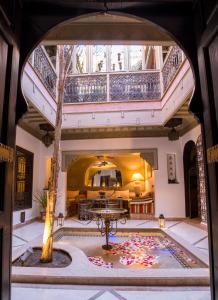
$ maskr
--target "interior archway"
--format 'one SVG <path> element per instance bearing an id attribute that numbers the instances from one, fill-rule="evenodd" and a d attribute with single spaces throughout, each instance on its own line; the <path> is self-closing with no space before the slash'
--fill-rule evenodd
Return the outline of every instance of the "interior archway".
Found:
<path id="1" fill-rule="evenodd" d="M 158 225 L 157 219 L 164 214 L 166 219 L 175 218 L 185 218 L 185 213 L 183 181 L 181 180 L 182 172 L 182 150 L 178 139 L 184 135 L 188 131 L 181 131 L 181 135 L 179 132 L 181 129 L 181 120 L 183 116 L 189 114 L 188 109 L 189 103 L 194 91 L 194 87 L 195 83 L 192 75 L 192 71 L 188 60 L 181 48 L 176 45 L 174 40 L 170 39 L 165 33 L 163 34 L 158 28 L 154 43 L 162 43 L 162 45 L 169 45 L 171 50 L 175 47 L 179 48 L 181 60 L 179 58 L 175 53 L 171 53 L 173 57 L 166 71 L 166 78 L 170 74 L 174 73 L 175 76 L 170 78 L 168 83 L 164 88 L 164 90 L 159 89 L 161 97 L 149 99 L 150 98 L 132 98 L 128 95 L 118 99 L 116 105 L 110 97 L 110 92 L 106 93 L 105 103 L 99 103 L 102 105 L 101 110 L 97 108 L 99 100 L 89 101 L 91 103 L 76 103 L 76 99 L 71 96 L 72 101 L 66 102 L 66 103 L 63 119 L 65 135 L 62 135 L 62 149 L 68 151 L 73 150 L 76 144 L 77 150 L 82 151 L 89 149 L 91 139 L 95 139 L 118 138 L 112 142 L 108 140 L 104 147 L 102 141 L 98 143 L 94 142 L 94 150 L 99 151 L 103 145 L 104 149 L 111 151 L 117 150 L 117 140 L 121 138 L 128 138 L 129 143 L 124 143 L 120 140 L 122 150 L 131 150 L 133 145 L 137 144 L 137 150 L 141 147 L 148 144 L 152 149 L 156 149 L 159 156 L 159 165 L 154 168 L 154 173 L 151 167 L 147 168 L 142 172 L 146 174 L 146 178 L 142 176 L 135 181 L 134 185 L 125 190 L 117 191 L 119 193 L 114 193 L 116 198 L 113 199 L 107 199 L 107 201 L 112 200 L 114 205 L 130 208 L 130 215 L 136 215 L 135 218 L 140 218 L 143 214 L 151 218 L 157 218 L 152 221 Z M 119 39 L 115 40 L 115 45 L 122 43 L 126 47 L 133 45 L 141 45 L 145 44 L 144 51 L 146 47 L 151 46 L 154 41 L 149 40 L 149 34 L 143 42 L 143 32 L 149 32 L 149 28 L 155 29 L 155 25 L 149 26 L 148 22 L 143 22 L 143 20 L 136 20 L 132 17 L 132 23 L 130 17 L 112 16 L 113 20 L 116 19 L 115 26 L 114 27 L 115 31 L 109 36 L 104 35 L 107 31 L 97 30 L 98 28 L 102 29 L 104 22 L 100 26 L 99 23 L 94 27 L 92 23 L 96 23 L 87 16 L 83 16 L 85 25 L 83 23 L 80 19 L 72 21 L 68 28 L 62 29 L 61 25 L 54 29 L 54 32 L 50 31 L 47 37 L 38 48 L 42 48 L 41 52 L 48 61 L 53 73 L 55 72 L 53 65 L 53 56 L 50 57 L 48 52 L 45 48 L 53 45 L 55 46 L 62 43 L 65 45 L 72 44 L 77 45 L 75 41 L 83 42 L 88 48 L 88 53 L 91 54 L 94 47 L 100 43 L 106 44 L 108 46 L 106 53 L 110 53 L 108 50 L 110 50 L 113 35 L 122 27 L 126 26 L 126 20 L 130 21 L 130 26 L 123 31 L 123 35 L 118 35 Z M 80 177 L 76 170 L 73 176 L 67 176 L 70 174 L 62 174 L 62 195 L 67 195 L 69 199 L 69 215 L 67 216 L 79 217 L 79 220 L 85 220 L 89 219 L 89 213 L 86 213 L 91 203 L 92 206 L 96 205 L 94 201 L 98 201 L 100 193 L 92 190 L 88 191 L 86 186 L 79 188 L 79 185 L 73 186 L 73 184 L 69 184 L 69 178 Z M 117 134 L 118 130 L 112 136 L 108 135 L 100 135 L 100 130 L 98 137 L 95 131 L 89 131 L 90 128 L 104 127 L 105 131 L 102 133 L 109 132 L 110 134 L 110 127 L 116 127 L 117 123 L 113 122 L 118 120 L 122 126 L 131 126 L 131 123 L 128 123 L 128 115 L 131 122 L 134 119 L 135 130 L 134 135 L 131 131 L 127 136 L 122 135 L 123 133 Z M 141 117 L 144 125 L 148 130 L 152 130 L 151 125 L 156 125 L 155 121 L 159 122 L 162 129 L 165 133 L 162 135 L 145 135 L 145 136 L 138 134 L 140 127 Z M 181 103 L 177 103 L 179 97 L 175 95 L 174 99 L 170 98 L 172 94 L 168 93 L 169 98 L 162 101 L 162 96 L 166 95 L 168 90 L 176 77 L 177 78 L 171 91 L 175 91 L 177 90 L 184 91 L 184 87 L 190 90 L 182 95 Z M 134 77 L 133 70 L 130 70 L 128 63 L 126 63 L 127 68 L 118 70 L 110 68 L 111 64 L 109 63 L 103 73 L 108 73 L 106 87 L 108 87 L 110 75 L 114 71 L 124 71 L 121 76 L 127 74 L 129 72 Z M 166 158 L 170 155 L 173 159 L 174 164 L 173 173 L 175 172 L 176 180 L 169 180 L 170 171 L 166 172 Z M 155 90 L 153 82 L 139 86 L 139 82 L 132 82 L 137 86 L 134 86 L 133 91 L 147 91 Z M 82 33 L 86 32 L 84 28 L 88 28 L 90 25 L 99 39 L 93 41 L 94 35 L 90 36 L 90 40 L 87 40 L 87 33 L 85 37 Z M 195 170 L 189 170 L 189 185 L 193 188 L 196 184 Z M 83 72 L 87 74 L 79 74 L 80 78 L 84 76 L 91 75 L 100 76 L 100 67 L 97 75 L 94 72 L 92 68 L 89 68 L 89 72 Z M 142 35 L 135 36 L 133 33 L 128 36 L 128 30 L 134 25 L 139 28 L 134 33 L 141 33 Z M 144 115 L 140 117 L 136 117 L 136 114 L 142 113 L 138 106 L 143 104 L 142 100 L 146 102 L 143 108 L 148 115 Z M 81 128 L 83 132 L 83 139 L 88 140 L 84 143 L 82 143 L 82 139 L 78 137 L 76 138 L 81 140 L 76 143 L 74 142 L 76 133 L 81 134 Z M 144 137 L 164 137 L 163 141 L 159 139 L 155 141 L 151 139 L 143 140 L 140 146 L 140 138 Z M 157 72 L 162 81 L 161 71 L 163 73 L 164 61 L 162 58 L 162 63 L 160 68 L 150 73 Z M 59 208 L 59 212 L 62 208 L 64 214 L 65 200 L 63 196 Z M 155 183 L 158 187 L 154 194 L 154 182 L 152 178 L 155 172 L 157 174 Z M 28 62 L 29 71 L 30 69 L 32 74 L 35 67 L 34 63 Z M 177 77 L 178 73 L 181 76 L 188 74 L 190 75 L 189 80 L 185 79 L 185 85 L 182 77 Z M 135 70 L 141 74 L 145 71 L 150 72 L 149 68 L 143 68 Z M 73 36 L 71 32 L 74 32 L 76 27 L 80 29 L 79 34 Z M 32 109 L 26 119 L 31 119 L 35 113 Z M 180 110 L 181 110 L 173 122 L 169 122 L 171 117 L 175 115 Z M 167 115 L 162 115 L 156 116 L 159 112 L 162 113 L 162 108 Z M 125 87 L 132 84 L 123 82 L 120 84 Z M 64 188 L 63 181 L 66 185 L 66 175 L 67 177 L 67 192 Z M 42 67 L 37 69 L 39 77 L 41 69 L 45 66 L 41 63 Z M 86 87 L 78 90 L 82 93 L 87 90 Z M 35 94 L 35 84 L 32 95 L 28 94 L 29 98 Z M 55 93 L 53 93 L 53 99 L 50 100 L 52 104 L 55 100 Z M 81 109 L 76 110 L 76 106 L 81 104 L 85 104 L 79 108 Z M 103 110 L 102 107 L 109 107 L 113 110 Z M 157 204 L 154 211 L 154 199 L 157 199 Z M 71 74 L 72 78 L 74 78 L 79 75 L 76 72 L 75 74 Z M 49 82 L 46 74 L 45 82 L 48 86 Z M 104 14 L 100 14 L 101 18 L 108 18 Z M 129 49 L 125 49 L 127 54 L 125 57 L 128 58 Z M 35 114 L 35 119 L 34 124 L 37 125 L 37 117 Z M 187 71 L 180 72 L 183 67 L 185 67 Z M 130 114 L 131 108 L 134 108 L 131 117 Z M 65 37 L 62 30 L 67 30 Z M 168 112 L 171 108 L 176 109 L 172 112 Z M 156 111 L 152 111 L 152 110 L 156 104 Z M 175 193 L 178 193 L 179 197 L 174 197 Z M 109 20 L 111 17 L 110 15 L 106 22 L 110 23 Z M 91 192 L 95 192 L 95 195 L 90 196 Z M 32 57 L 41 56 L 36 53 L 36 56 L 32 55 Z M 146 186 L 145 178 L 149 182 Z M 81 189 L 85 189 L 83 193 L 81 193 Z M 108 198 L 113 194 L 109 191 L 110 193 Z M 163 47 L 158 45 L 153 47 Z M 33 79 L 33 75 L 28 77 Z M 170 99 L 171 103 L 166 103 Z M 81 164 L 77 167 L 81 169 Z M 46 136 L 50 135 L 47 131 Z M 70 135 L 73 131 L 74 136 Z M 179 65 L 177 70 L 175 66 Z M 87 85 L 90 85 L 90 79 Z M 149 120 L 150 124 L 145 122 Z M 134 175 L 138 175 L 141 173 L 136 173 Z M 133 181 L 133 179 L 129 179 L 128 181 Z M 164 53 L 160 52 L 160 56 Z M 164 57 L 168 57 L 171 55 L 167 55 Z M 191 86 L 187 84 L 191 82 Z M 113 90 L 109 88 L 107 91 Z M 30 92 L 29 88 L 26 92 Z M 168 181 L 164 180 L 168 177 Z M 129 191 L 131 187 L 133 191 Z M 99 201 L 103 201 L 101 197 Z M 123 96 L 124 93 L 119 93 Z M 101 123 L 98 122 L 100 118 Z M 84 179 L 82 183 L 84 186 Z M 92 21 L 87 24 L 88 21 Z M 91 58 L 92 56 L 86 56 Z M 116 118 L 114 117 L 116 112 Z M 91 187 L 93 189 L 93 183 Z M 141 191 L 143 187 L 143 192 Z"/>
<path id="2" fill-rule="evenodd" d="M 194 142 L 190 141 L 186 143 L 183 154 L 184 173 L 185 191 L 186 216 L 192 218 L 196 218 L 200 217 L 200 204 L 199 199 L 198 182 L 197 151 L 196 146 Z"/>

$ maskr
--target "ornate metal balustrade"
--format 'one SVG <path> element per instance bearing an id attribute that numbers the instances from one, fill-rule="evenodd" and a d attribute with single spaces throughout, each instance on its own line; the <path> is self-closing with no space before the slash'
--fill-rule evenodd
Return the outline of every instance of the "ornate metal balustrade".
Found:
<path id="1" fill-rule="evenodd" d="M 64 103 L 102 102 L 111 101 L 124 101 L 145 100 L 143 101 L 161 100 L 162 92 L 165 92 L 174 78 L 184 59 L 184 56 L 182 51 L 178 46 L 173 46 L 162 69 L 163 91 L 161 91 L 161 81 L 160 77 L 161 73 L 157 71 L 132 72 L 120 73 L 95 74 L 73 75 L 66 78 L 65 89 Z M 51 95 L 55 98 L 57 76 L 45 51 L 40 45 L 34 51 L 29 60 L 37 74 Z"/>
<path id="2" fill-rule="evenodd" d="M 181 49 L 177 46 L 173 46 L 170 52 L 164 65 L 162 70 L 163 84 L 163 91 L 165 92 L 171 82 L 174 78 L 177 71 L 181 65 L 183 61 L 183 53 Z"/>
<path id="3" fill-rule="evenodd" d="M 83 76 L 71 76 L 67 77 L 65 84 L 65 89 L 64 102 L 66 103 L 70 103 L 93 102 L 103 102 L 107 101 L 107 75 L 87 75 Z"/>
<path id="4" fill-rule="evenodd" d="M 51 63 L 49 60 L 42 47 L 38 46 L 34 51 L 29 60 L 29 61 L 32 65 L 33 66 L 35 71 L 45 86 L 52 96 L 54 99 L 56 96 L 56 82 L 57 76 L 55 70 L 52 68 Z"/>
<path id="5" fill-rule="evenodd" d="M 152 100 L 161 98 L 160 83 L 160 76 L 159 72 L 150 72 L 148 73 L 139 73 L 96 75 L 70 76 L 67 78 L 65 86 L 65 93 L 64 102 L 67 103 L 96 102 L 115 101 L 142 100 Z M 109 98 L 107 98 L 108 92 L 109 90 Z"/>
<path id="6" fill-rule="evenodd" d="M 160 72 L 147 72 L 145 73 L 140 73 L 118 74 L 110 74 L 109 78 L 110 86 L 110 101 L 117 101 L 140 100 L 160 100 L 161 96 L 160 83 Z"/>

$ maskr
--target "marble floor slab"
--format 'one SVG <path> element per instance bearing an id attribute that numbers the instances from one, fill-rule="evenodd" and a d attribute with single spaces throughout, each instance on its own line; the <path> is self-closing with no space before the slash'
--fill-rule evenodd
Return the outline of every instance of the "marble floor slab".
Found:
<path id="1" fill-rule="evenodd" d="M 68 300 L 134 300 L 167 300 L 171 299 L 180 300 L 210 300 L 210 293 L 209 288 L 194 287 L 184 288 L 170 287 L 166 288 L 144 287 L 123 287 L 92 286 L 94 287 L 86 286 L 75 286 L 33 285 L 25 285 L 13 284 L 12 287 L 12 300 L 21 300 L 25 299 L 38 300 L 57 300 L 61 299 Z"/>
<path id="2" fill-rule="evenodd" d="M 169 228 L 170 231 L 180 236 L 187 241 L 192 244 L 196 244 L 196 243 L 204 238 L 206 238 L 208 234 L 207 233 L 207 232 L 201 229 L 191 225 L 184 222 L 182 222 L 174 226 Z"/>

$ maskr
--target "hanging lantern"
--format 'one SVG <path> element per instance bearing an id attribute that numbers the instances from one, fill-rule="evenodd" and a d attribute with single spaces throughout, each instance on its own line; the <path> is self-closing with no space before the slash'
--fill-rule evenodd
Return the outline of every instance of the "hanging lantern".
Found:
<path id="1" fill-rule="evenodd" d="M 52 136 L 51 132 L 55 131 L 54 130 L 53 126 L 48 123 L 41 123 L 43 124 L 39 124 L 40 131 L 41 130 L 46 132 L 45 135 L 42 136 L 42 141 L 46 147 L 48 147 L 52 144 L 53 140 L 53 136 Z"/>
<path id="2" fill-rule="evenodd" d="M 42 141 L 46 147 L 48 147 L 52 144 L 53 140 L 53 138 L 49 133 L 48 131 L 42 138 Z"/>
<path id="3" fill-rule="evenodd" d="M 59 213 L 58 217 L 57 218 L 57 226 L 61 226 L 61 228 L 64 224 L 64 217 L 63 213 Z"/>
<path id="4" fill-rule="evenodd" d="M 163 214 L 160 214 L 159 217 L 159 227 L 161 228 L 165 228 L 165 218 Z"/>

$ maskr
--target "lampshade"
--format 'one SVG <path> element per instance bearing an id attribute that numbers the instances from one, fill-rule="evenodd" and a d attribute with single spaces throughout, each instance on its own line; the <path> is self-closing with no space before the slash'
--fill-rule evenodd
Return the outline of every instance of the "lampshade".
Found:
<path id="1" fill-rule="evenodd" d="M 144 180 L 144 177 L 140 174 L 142 173 L 134 173 L 132 176 L 131 180 L 134 181 L 140 181 Z"/>

